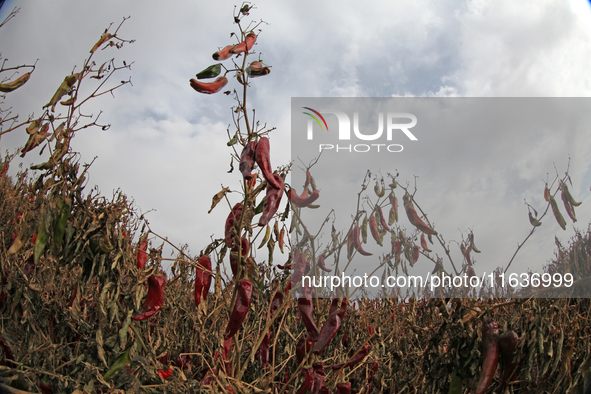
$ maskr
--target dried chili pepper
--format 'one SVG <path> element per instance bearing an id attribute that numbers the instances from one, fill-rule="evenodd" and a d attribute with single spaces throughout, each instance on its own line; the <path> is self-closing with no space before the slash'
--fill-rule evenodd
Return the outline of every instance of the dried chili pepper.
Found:
<path id="1" fill-rule="evenodd" d="M 261 368 L 265 369 L 268 368 L 269 364 L 269 354 L 270 338 L 270 334 L 268 331 L 265 335 L 257 352 Z"/>
<path id="2" fill-rule="evenodd" d="M 327 346 L 337 333 L 339 329 L 346 312 L 347 304 L 347 299 L 343 299 L 340 309 L 338 306 L 340 300 L 335 298 L 332 302 L 329 314 L 319 334 L 318 340 L 314 348 L 314 354 L 320 354 L 324 349 Z"/>
<path id="3" fill-rule="evenodd" d="M 269 311 L 269 317 L 272 318 L 275 313 L 281 306 L 284 300 L 284 295 L 281 291 L 277 291 L 272 299 Z"/>
<path id="4" fill-rule="evenodd" d="M 365 256 L 371 256 L 372 254 L 373 253 L 366 252 L 362 247 L 360 239 L 360 230 L 359 226 L 354 226 L 354 227 L 352 231 L 352 237 L 353 247 L 361 254 Z"/>
<path id="5" fill-rule="evenodd" d="M 250 306 L 253 288 L 253 284 L 247 279 L 241 279 L 237 284 L 236 301 L 227 326 L 224 336 L 226 340 L 234 336 L 241 326 L 248 312 Z"/>
<path id="6" fill-rule="evenodd" d="M 563 230 L 566 230 L 566 222 L 564 218 L 560 212 L 556 201 L 554 197 L 550 194 L 549 199 L 553 213 L 558 223 Z"/>
<path id="7" fill-rule="evenodd" d="M 337 384 L 335 394 L 350 394 L 351 392 L 351 387 L 352 385 L 350 381 L 349 382 L 341 383 L 339 383 Z"/>
<path id="8" fill-rule="evenodd" d="M 352 367 L 354 366 L 363 360 L 369 353 L 370 346 L 369 344 L 365 344 L 349 361 L 345 363 L 337 364 L 331 366 L 332 369 L 335 370 L 341 369 L 345 367 Z"/>
<path id="9" fill-rule="evenodd" d="M 313 202 L 319 198 L 319 191 L 315 190 L 311 195 L 307 196 L 301 196 L 296 193 L 293 188 L 289 190 L 289 196 L 288 194 L 289 199 L 295 206 L 300 207 L 306 207 L 313 203 Z"/>
<path id="10" fill-rule="evenodd" d="M 246 52 L 250 50 L 256 41 L 257 37 L 255 33 L 253 32 L 249 32 L 245 38 L 246 39 L 232 48 L 228 51 L 232 54 L 236 54 Z"/>
<path id="11" fill-rule="evenodd" d="M 325 255 L 323 252 L 319 258 L 318 257 L 317 264 L 323 271 L 327 272 L 331 272 L 332 270 L 327 268 L 325 265 Z"/>
<path id="12" fill-rule="evenodd" d="M 247 143 L 242 152 L 240 160 L 239 169 L 243 176 L 247 180 L 252 180 L 252 169 L 254 165 L 255 161 L 255 155 L 257 144 L 255 141 L 252 141 Z"/>
<path id="13" fill-rule="evenodd" d="M 310 394 L 319 394 L 321 389 L 323 386 L 325 378 L 325 371 L 322 362 L 315 362 L 312 366 L 314 373 L 312 386 L 310 390 Z"/>
<path id="14" fill-rule="evenodd" d="M 155 314 L 161 309 L 164 299 L 164 287 L 166 280 L 166 275 L 162 272 L 158 275 L 153 275 L 148 278 L 148 294 L 140 312 L 132 315 L 133 320 L 145 320 Z"/>
<path id="15" fill-rule="evenodd" d="M 418 246 L 417 245 L 413 245 L 412 258 L 412 265 L 413 265 L 417 262 L 420 255 L 420 250 Z"/>
<path id="16" fill-rule="evenodd" d="M 211 273 L 208 271 L 211 271 L 212 267 L 210 258 L 207 256 L 202 256 L 198 261 L 199 267 L 196 268 L 195 286 L 195 305 L 198 307 L 203 297 L 204 301 L 207 297 L 211 283 Z"/>
<path id="17" fill-rule="evenodd" d="M 392 226 L 393 223 L 398 221 L 398 201 L 396 196 L 395 195 L 391 195 L 391 203 L 392 207 L 391 208 L 390 207 L 388 224 Z"/>
<path id="18" fill-rule="evenodd" d="M 376 208 L 379 215 L 381 225 L 385 230 L 390 231 L 390 228 L 389 228 L 384 216 L 383 212 L 380 206 L 376 204 Z"/>
<path id="19" fill-rule="evenodd" d="M 157 372 L 163 380 L 167 380 L 168 379 L 172 376 L 173 372 L 173 370 L 171 369 L 166 369 L 162 370 L 158 370 Z"/>
<path id="20" fill-rule="evenodd" d="M 214 82 L 201 82 L 196 79 L 192 78 L 190 80 L 190 86 L 198 92 L 206 94 L 213 94 L 218 92 L 228 83 L 228 79 L 224 76 L 222 76 L 217 78 Z"/>
<path id="21" fill-rule="evenodd" d="M 248 76 L 252 78 L 267 75 L 270 73 L 270 68 L 265 66 L 259 61 L 253 61 L 245 70 Z"/>
<path id="22" fill-rule="evenodd" d="M 315 376 L 314 370 L 311 366 L 310 368 L 306 368 L 302 369 L 302 374 L 304 378 L 304 381 L 300 387 L 296 394 L 304 394 L 306 393 L 312 388 L 314 376 Z"/>
<path id="23" fill-rule="evenodd" d="M 403 198 L 405 210 L 408 218 L 411 223 L 420 230 L 429 235 L 437 235 L 438 233 L 424 222 L 419 216 L 416 211 L 412 203 L 409 195 L 405 194 Z"/>
<path id="24" fill-rule="evenodd" d="M 378 244 L 378 245 L 383 246 L 383 243 L 378 231 L 376 218 L 372 215 L 369 220 L 369 225 L 371 234 L 374 239 Z"/>
<path id="25" fill-rule="evenodd" d="M 237 203 L 233 208 L 226 220 L 225 227 L 225 241 L 227 245 L 232 245 L 233 241 L 233 237 L 232 236 L 231 231 L 235 224 L 240 218 L 242 214 L 243 206 L 241 203 Z"/>
<path id="26" fill-rule="evenodd" d="M 475 394 L 484 394 L 492 382 L 499 360 L 498 326 L 495 320 L 491 319 L 483 324 L 482 329 L 483 355 L 484 360 L 482 365 L 480 377 Z"/>
<path id="27" fill-rule="evenodd" d="M 299 365 L 301 363 L 304 358 L 310 351 L 311 350 L 314 343 L 306 332 L 300 338 L 297 343 L 296 346 L 296 359 Z"/>
<path id="28" fill-rule="evenodd" d="M 212 56 L 213 59 L 217 61 L 218 60 L 225 60 L 230 57 L 231 54 L 230 51 L 233 47 L 234 49 L 234 45 L 228 45 L 222 49 L 215 52 Z"/>
<path id="29" fill-rule="evenodd" d="M 31 73 L 29 71 L 18 78 L 13 81 L 12 81 L 5 83 L 0 84 L 0 92 L 6 93 L 15 90 L 23 85 L 29 80 Z"/>
<path id="30" fill-rule="evenodd" d="M 421 247 L 422 247 L 424 251 L 428 252 L 432 252 L 431 251 L 428 247 L 428 246 L 424 233 L 421 234 L 421 240 L 420 238 L 421 243 Z"/>
<path id="31" fill-rule="evenodd" d="M 300 293 L 300 298 L 298 298 L 298 309 L 303 323 L 306 328 L 310 338 L 314 342 L 318 340 L 319 331 L 316 325 L 314 318 L 314 313 L 312 295 L 312 289 L 308 286 L 302 286 Z"/>
<path id="32" fill-rule="evenodd" d="M 295 251 L 295 265 L 294 271 L 292 275 L 290 283 L 294 284 L 292 285 L 297 285 L 300 281 L 305 272 L 306 266 L 306 262 L 305 253 Z"/>
<path id="33" fill-rule="evenodd" d="M 234 277 L 236 278 L 238 274 L 239 263 L 238 256 L 238 245 L 236 244 L 231 248 L 230 259 L 230 263 L 232 272 Z M 241 241 L 242 249 L 241 256 L 246 257 L 249 252 L 249 240 L 243 237 L 242 236 Z"/>
<path id="34" fill-rule="evenodd" d="M 137 255 L 137 267 L 140 269 L 144 269 L 148 256 L 146 252 L 148 244 L 148 239 L 147 241 L 148 234 L 145 234 L 141 237 L 140 237 Z"/>
<path id="35" fill-rule="evenodd" d="M 284 184 L 281 176 L 277 174 L 271 174 L 276 183 L 280 185 L 280 188 L 275 188 L 272 183 L 268 182 L 266 190 L 266 197 L 263 206 L 263 213 L 259 221 L 259 226 L 263 226 L 267 225 L 271 218 L 274 216 L 278 209 L 283 195 Z"/>
<path id="36" fill-rule="evenodd" d="M 575 214 L 574 207 L 570 202 L 567 196 L 564 192 L 564 188 L 561 194 L 561 198 L 563 201 L 567 213 L 573 222 L 573 223 L 577 221 Z M 564 184 L 563 182 L 563 186 L 567 186 Z M 571 198 L 572 200 L 572 195 Z"/>
<path id="37" fill-rule="evenodd" d="M 273 173 L 270 161 L 270 146 L 269 139 L 263 136 L 258 142 L 256 149 L 255 156 L 255 161 L 259 167 L 266 181 L 272 185 L 276 189 L 283 189 L 283 182 L 280 183 L 274 176 L 273 178 Z"/>
<path id="38" fill-rule="evenodd" d="M 504 392 L 504 389 L 515 377 L 518 365 L 517 358 L 515 354 L 519 340 L 519 338 L 516 332 L 511 330 L 501 335 L 499 339 L 499 345 L 504 372 L 503 373 L 500 392 Z"/>

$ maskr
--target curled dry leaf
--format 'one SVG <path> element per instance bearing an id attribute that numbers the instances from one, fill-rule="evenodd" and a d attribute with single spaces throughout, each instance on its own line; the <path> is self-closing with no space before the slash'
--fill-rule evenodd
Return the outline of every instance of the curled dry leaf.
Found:
<path id="1" fill-rule="evenodd" d="M 231 193 L 231 191 L 229 188 L 225 187 L 221 190 L 221 191 L 214 195 L 212 199 L 212 204 L 210 210 L 208 211 L 208 215 L 209 214 L 227 193 Z"/>

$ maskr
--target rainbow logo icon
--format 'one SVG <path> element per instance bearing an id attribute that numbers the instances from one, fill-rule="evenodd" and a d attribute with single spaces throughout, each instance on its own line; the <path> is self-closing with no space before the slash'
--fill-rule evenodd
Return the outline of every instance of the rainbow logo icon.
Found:
<path id="1" fill-rule="evenodd" d="M 325 126 L 327 131 L 328 131 L 328 127 L 326 122 L 324 118 L 319 112 L 313 109 L 308 107 L 301 107 L 314 113 L 315 115 L 312 114 L 308 112 L 303 112 L 305 114 L 311 117 L 318 123 L 318 125 L 320 126 L 321 130 L 323 129 L 323 127 L 319 119 L 318 119 L 318 117 L 322 120 L 323 123 L 324 123 L 324 126 Z M 314 116 L 317 115 L 318 117 Z"/>

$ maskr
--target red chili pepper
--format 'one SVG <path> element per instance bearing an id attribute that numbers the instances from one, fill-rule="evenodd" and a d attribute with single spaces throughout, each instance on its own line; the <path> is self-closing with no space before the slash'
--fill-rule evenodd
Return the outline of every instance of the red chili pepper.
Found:
<path id="1" fill-rule="evenodd" d="M 306 171 L 306 178 L 304 186 L 304 190 L 308 190 L 307 189 L 311 181 L 311 173 L 308 171 Z"/>
<path id="2" fill-rule="evenodd" d="M 238 274 L 239 263 L 238 256 L 238 245 L 236 244 L 231 248 L 230 259 L 231 269 L 234 277 L 236 278 Z M 242 257 L 246 257 L 249 252 L 249 241 L 245 237 L 241 238 L 242 251 L 241 253 Z"/>
<path id="3" fill-rule="evenodd" d="M 409 195 L 405 195 L 403 198 L 405 210 L 408 218 L 411 223 L 420 230 L 429 235 L 437 235 L 438 233 L 424 222 L 419 216 L 416 211 L 412 203 Z"/>
<path id="4" fill-rule="evenodd" d="M 241 279 L 237 284 L 237 288 L 236 301 L 225 332 L 224 337 L 226 340 L 234 336 L 241 326 L 248 312 L 250 306 L 253 288 L 253 284 L 247 279 Z"/>
<path id="5" fill-rule="evenodd" d="M 395 216 L 395 221 L 398 221 L 398 201 L 396 196 L 392 196 L 391 200 L 392 208 L 394 212 Z"/>
<path id="6" fill-rule="evenodd" d="M 339 383 L 337 384 L 335 394 L 350 394 L 351 392 L 351 381 L 344 383 Z"/>
<path id="7" fill-rule="evenodd" d="M 241 173 L 246 180 L 252 180 L 252 169 L 254 165 L 255 161 L 255 155 L 257 144 L 255 141 L 252 141 L 247 143 L 242 152 L 241 155 L 239 167 Z"/>
<path id="8" fill-rule="evenodd" d="M 285 270 L 293 268 L 292 267 L 292 263 L 291 265 L 292 259 L 292 254 L 290 253 L 288 257 L 288 258 L 287 262 L 283 265 L 277 265 L 278 268 Z"/>
<path id="9" fill-rule="evenodd" d="M 347 299 L 344 299 L 340 308 L 338 306 L 340 300 L 335 298 L 332 302 L 328 317 L 325 322 L 319 334 L 318 340 L 314 348 L 314 354 L 320 354 L 324 349 L 327 346 L 337 333 L 339 329 L 346 312 L 347 304 Z"/>
<path id="10" fill-rule="evenodd" d="M 138 249 L 137 254 L 137 267 L 140 269 L 144 269 L 145 266 L 147 261 L 148 256 L 146 252 L 148 244 L 147 236 L 149 236 L 146 234 L 141 237 L 140 237 Z"/>
<path id="11" fill-rule="evenodd" d="M 272 318 L 275 313 L 281 306 L 284 300 L 284 295 L 281 291 L 277 291 L 272 299 L 269 311 L 269 317 Z"/>
<path id="12" fill-rule="evenodd" d="M 431 251 L 428 247 L 424 233 L 422 233 L 421 236 L 421 247 L 427 252 L 431 252 Z"/>
<path id="13" fill-rule="evenodd" d="M 370 229 L 372 236 L 374 239 L 378 244 L 378 245 L 383 246 L 383 245 L 377 226 L 377 221 L 375 217 L 376 216 L 371 215 L 369 222 Z"/>
<path id="14" fill-rule="evenodd" d="M 362 348 L 362 349 L 357 352 L 348 362 L 339 364 L 332 365 L 332 369 L 334 370 L 341 369 L 345 367 L 352 367 L 354 366 L 363 360 L 369 353 L 370 346 L 369 344 L 365 344 Z"/>
<path id="15" fill-rule="evenodd" d="M 203 297 L 204 301 L 207 297 L 211 283 L 211 273 L 207 271 L 211 271 L 212 267 L 210 258 L 207 256 L 203 256 L 198 260 L 198 264 L 203 268 L 196 267 L 195 290 L 195 305 L 198 307 Z"/>
<path id="16" fill-rule="evenodd" d="M 141 312 L 133 314 L 132 317 L 135 320 L 145 320 L 155 314 L 161 309 L 164 299 L 164 287 L 166 280 L 166 276 L 163 272 L 158 275 L 153 275 L 148 278 L 148 293 L 145 301 L 141 309 Z"/>
<path id="17" fill-rule="evenodd" d="M 283 180 L 281 176 L 277 174 L 271 174 L 277 184 L 278 183 L 280 186 L 279 190 L 275 188 L 272 183 L 268 182 L 266 190 L 266 197 L 264 201 L 263 208 L 263 213 L 259 221 L 259 226 L 266 226 L 273 216 L 274 216 L 278 209 L 282 198 L 284 189 L 284 185 Z"/>
<path id="18" fill-rule="evenodd" d="M 418 246 L 417 245 L 413 245 L 412 260 L 412 265 L 413 265 L 417 262 L 420 255 L 420 250 Z"/>
<path id="19" fill-rule="evenodd" d="M 502 335 L 499 339 L 499 344 L 502 364 L 504 369 L 501 384 L 501 388 L 500 392 L 504 392 L 504 388 L 515 379 L 518 365 L 517 358 L 515 354 L 519 340 L 518 334 L 511 330 Z"/>
<path id="20" fill-rule="evenodd" d="M 380 219 L 380 223 L 383 228 L 388 231 L 390 231 L 390 229 L 384 217 L 381 207 L 378 204 L 377 209 L 377 211 L 379 215 Z"/>
<path id="21" fill-rule="evenodd" d="M 305 272 L 306 266 L 306 262 L 305 253 L 295 251 L 295 262 L 296 266 L 292 275 L 290 283 L 294 284 L 292 285 L 297 285 L 300 281 Z"/>
<path id="22" fill-rule="evenodd" d="M 482 329 L 483 355 L 484 359 L 482 365 L 480 377 L 475 394 L 484 394 L 492 382 L 499 360 L 498 325 L 495 320 L 491 319 L 483 324 Z"/>
<path id="23" fill-rule="evenodd" d="M 353 231 L 352 229 L 352 234 L 353 240 L 352 238 L 353 243 L 353 247 L 361 254 L 365 256 L 371 256 L 372 254 L 373 253 L 366 252 L 362 247 L 362 245 L 360 239 L 360 231 L 361 231 L 359 226 L 354 226 Z"/>
<path id="24" fill-rule="evenodd" d="M 283 189 L 283 184 L 278 182 L 278 180 L 274 177 L 270 161 L 270 144 L 268 138 L 262 137 L 258 142 L 256 149 L 255 156 L 255 160 L 267 182 L 272 184 L 275 189 Z"/>
<path id="25" fill-rule="evenodd" d="M 214 82 L 201 82 L 196 79 L 192 78 L 190 80 L 190 84 L 192 88 L 198 92 L 206 94 L 211 94 L 219 92 L 228 82 L 228 79 L 224 76 L 222 76 L 217 78 Z"/>
<path id="26" fill-rule="evenodd" d="M 298 362 L 298 364 L 300 364 L 304 358 L 310 351 L 311 350 L 314 343 L 306 332 L 300 338 L 297 343 L 296 346 L 296 359 Z"/>
<path id="27" fill-rule="evenodd" d="M 231 232 L 231 230 L 234 226 L 237 221 L 240 220 L 242 214 L 243 206 L 241 203 L 237 203 L 233 208 L 226 220 L 225 229 L 225 241 L 227 245 L 233 245 L 233 238 Z"/>
<path id="28" fill-rule="evenodd" d="M 298 300 L 298 309 L 303 323 L 306 328 L 310 338 L 314 342 L 318 340 L 319 332 L 315 322 L 314 317 L 312 294 L 312 289 L 308 286 L 303 286 L 300 293 L 301 297 Z"/>
<path id="29" fill-rule="evenodd" d="M 324 253 L 318 258 L 317 263 L 317 264 L 323 271 L 327 272 L 331 272 L 332 270 L 327 268 L 325 265 L 325 255 Z"/>
<path id="30" fill-rule="evenodd" d="M 314 369 L 312 368 L 305 368 L 303 369 L 302 370 L 302 374 L 304 378 L 304 381 L 300 387 L 296 394 L 304 394 L 308 392 L 312 387 L 313 383 L 313 380 L 315 376 Z"/>
<path id="31" fill-rule="evenodd" d="M 216 371 L 212 369 L 208 369 L 203 377 L 200 382 L 201 385 L 207 385 L 214 381 L 215 377 L 217 374 L 217 372 Z"/>
<path id="32" fill-rule="evenodd" d="M 257 352 L 261 368 L 265 369 L 268 368 L 269 364 L 269 354 L 270 338 L 270 334 L 268 331 L 265 335 Z"/>
<path id="33" fill-rule="evenodd" d="M 158 370 L 157 373 L 161 376 L 163 380 L 167 380 L 168 379 L 172 376 L 173 372 L 173 370 L 171 369 L 167 369 L 165 370 Z"/>
<path id="34" fill-rule="evenodd" d="M 228 338 L 230 339 L 225 339 L 223 343 L 223 351 L 222 356 L 224 360 L 227 360 L 229 358 L 229 354 L 231 349 L 232 343 L 232 338 Z"/>
<path id="35" fill-rule="evenodd" d="M 292 204 L 298 207 L 306 207 L 313 203 L 313 202 L 319 198 L 319 191 L 315 190 L 312 194 L 306 197 L 301 196 L 297 194 L 294 190 L 295 189 L 291 189 L 290 188 L 288 197 Z"/>
<path id="36" fill-rule="evenodd" d="M 317 362 L 312 365 L 314 372 L 312 387 L 311 386 L 310 394 L 319 394 L 324 382 L 325 378 L 325 371 L 322 362 Z"/>
<path id="37" fill-rule="evenodd" d="M 235 47 L 233 45 L 229 45 L 218 51 L 214 52 L 212 56 L 213 59 L 217 61 L 218 60 L 225 60 L 231 56 L 230 50 Z"/>
<path id="38" fill-rule="evenodd" d="M 240 43 L 232 48 L 230 49 L 230 53 L 235 54 L 236 54 L 249 51 L 252 47 L 256 41 L 257 37 L 255 33 L 253 32 L 249 32 L 245 38 L 245 40 Z"/>

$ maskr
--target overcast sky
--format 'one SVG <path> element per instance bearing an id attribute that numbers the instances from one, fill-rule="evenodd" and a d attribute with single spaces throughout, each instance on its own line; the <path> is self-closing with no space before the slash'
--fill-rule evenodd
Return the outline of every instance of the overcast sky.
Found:
<path id="1" fill-rule="evenodd" d="M 210 236 L 221 238 L 228 209 L 220 206 L 208 215 L 211 197 L 225 185 L 238 190 L 241 178 L 237 170 L 228 175 L 230 150 L 227 146 L 226 130 L 232 122 L 230 107 L 236 104 L 232 96 L 198 94 L 187 83 L 199 71 L 213 63 L 211 53 L 234 42 L 229 33 L 237 29 L 232 20 L 233 2 L 177 1 L 103 2 L 54 1 L 50 3 L 6 1 L 0 12 L 2 20 L 14 7 L 20 7 L 19 15 L 0 30 L 0 51 L 8 66 L 39 61 L 29 84 L 7 96 L 3 109 L 10 106 L 23 117 L 33 112 L 38 115 L 64 77 L 83 62 L 92 46 L 111 22 L 117 25 L 123 17 L 132 16 L 120 29 L 120 37 L 137 41 L 118 50 L 102 51 L 96 61 L 114 58 L 134 63 L 130 71 L 123 70 L 115 79 L 132 79 L 132 83 L 115 92 L 115 98 L 104 96 L 87 107 L 96 115 L 102 109 L 101 121 L 113 125 L 108 131 L 91 130 L 79 132 L 72 145 L 86 163 L 98 156 L 90 171 L 89 187 L 96 184 L 106 197 L 119 187 L 147 214 L 152 229 L 179 245 L 188 244 L 193 255 L 206 246 Z M 248 103 L 256 109 L 257 119 L 278 130 L 271 133 L 272 166 L 277 167 L 290 161 L 290 103 L 292 97 L 387 97 L 398 96 L 457 97 L 589 97 L 591 92 L 591 8 L 584 0 L 404 1 L 361 2 L 273 1 L 258 1 L 250 17 L 265 21 L 254 49 L 273 72 L 267 76 L 253 80 Z M 574 150 L 555 158 L 559 174 L 563 174 L 571 154 L 572 194 L 585 202 L 577 210 L 580 228 L 586 230 L 591 213 L 588 139 L 568 142 Z M 526 170 L 538 203 L 544 179 L 553 168 L 537 159 L 551 143 L 529 151 L 518 168 Z M 513 250 L 527 229 L 527 212 L 520 195 L 510 202 L 525 219 L 525 228 L 479 228 L 476 221 L 459 222 L 456 228 L 482 230 L 481 240 L 503 231 Z M 551 259 L 555 232 L 566 242 L 572 231 L 563 232 L 554 225 L 540 231 L 536 250 L 546 244 L 547 259 Z M 0 150 L 13 151 L 26 143 L 25 130 L 1 137 Z M 486 137 L 480 148 L 485 153 L 507 142 Z M 495 195 L 481 195 L 481 215 Z M 23 161 L 26 166 L 43 160 L 30 153 Z M 509 190 L 524 173 L 517 173 L 516 178 L 505 180 Z M 505 265 L 508 251 L 499 254 L 499 265 Z M 487 172 L 493 163 L 481 162 L 482 171 Z M 227 88 L 238 88 L 238 83 L 231 77 Z M 447 240 L 458 239 L 460 233 L 446 235 Z M 238 202 L 239 194 L 233 194 L 231 202 Z M 403 174 L 409 181 L 414 174 Z"/>

